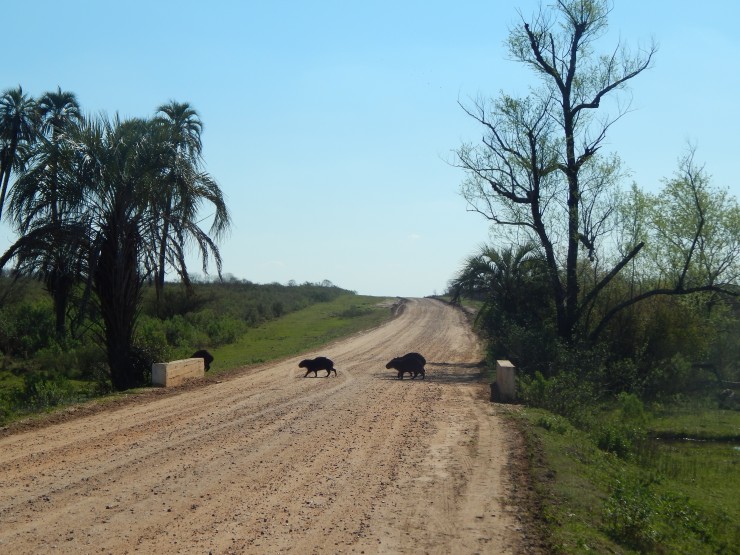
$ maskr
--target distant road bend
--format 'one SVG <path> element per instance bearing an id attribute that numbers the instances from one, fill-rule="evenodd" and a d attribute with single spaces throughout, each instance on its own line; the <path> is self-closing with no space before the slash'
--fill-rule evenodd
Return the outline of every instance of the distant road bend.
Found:
<path id="1" fill-rule="evenodd" d="M 487 397 L 488 387 L 479 378 L 482 349 L 461 312 L 435 299 L 409 299 L 400 315 L 383 326 L 290 359 L 245 370 L 219 381 L 146 396 L 133 402 L 0 436 L 0 553 L 215 553 L 401 553 L 516 553 L 522 551 L 522 534 L 516 506 L 510 503 L 511 438 Z M 396 380 L 396 371 L 384 369 L 390 359 L 410 351 L 420 351 L 428 361 L 426 380 Z M 320 355 L 333 359 L 339 376 L 308 378 L 298 361 Z"/>

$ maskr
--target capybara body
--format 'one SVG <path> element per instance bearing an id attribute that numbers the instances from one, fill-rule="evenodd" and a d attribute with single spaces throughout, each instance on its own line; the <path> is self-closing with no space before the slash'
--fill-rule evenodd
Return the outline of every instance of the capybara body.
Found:
<path id="1" fill-rule="evenodd" d="M 202 358 L 204 361 L 204 368 L 207 372 L 210 368 L 210 364 L 214 361 L 214 357 L 206 350 L 199 350 L 192 354 L 190 358 Z"/>
<path id="2" fill-rule="evenodd" d="M 313 359 L 305 359 L 299 363 L 299 368 L 306 368 L 306 373 L 303 377 L 307 377 L 312 371 L 317 378 L 317 372 L 320 370 L 327 370 L 326 378 L 331 374 L 332 370 L 336 377 L 337 372 L 333 365 L 333 361 L 325 357 L 321 356 Z"/>
<path id="3" fill-rule="evenodd" d="M 424 380 L 425 376 L 425 368 L 426 360 L 420 353 L 412 352 L 399 357 L 393 358 L 386 366 L 387 369 L 396 369 L 398 372 L 398 379 L 403 379 L 403 374 L 408 373 L 412 375 L 412 379 L 415 379 L 420 374 Z"/>

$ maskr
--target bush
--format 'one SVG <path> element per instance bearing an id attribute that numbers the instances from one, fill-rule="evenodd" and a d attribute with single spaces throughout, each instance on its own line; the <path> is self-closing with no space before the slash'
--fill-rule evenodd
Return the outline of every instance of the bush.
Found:
<path id="1" fill-rule="evenodd" d="M 50 303 L 44 299 L 43 301 L 26 302 L 0 310 L 0 350 L 6 354 L 28 357 L 37 351 L 50 346 L 50 339 L 55 336 L 55 328 L 53 314 Z"/>
<path id="2" fill-rule="evenodd" d="M 76 351 L 72 350 L 65 350 L 59 345 L 55 343 L 46 348 L 39 350 L 36 354 L 34 361 L 41 370 L 52 375 L 64 376 L 68 378 L 79 378 L 81 374 Z"/>
<path id="3" fill-rule="evenodd" d="M 636 423 L 636 424 L 640 425 L 645 423 L 647 419 L 643 403 L 635 394 L 624 392 L 618 394 L 617 399 L 621 415 L 623 421 Z"/>
<path id="4" fill-rule="evenodd" d="M 679 393 L 686 392 L 691 389 L 690 384 L 694 379 L 695 373 L 692 369 L 691 363 L 685 359 L 682 355 L 678 354 L 671 358 L 655 364 L 646 375 L 643 394 L 648 398 L 652 399 L 669 397 Z"/>
<path id="5" fill-rule="evenodd" d="M 604 504 L 603 513 L 604 528 L 607 534 L 618 543 L 642 552 L 651 552 L 658 539 L 658 534 L 655 523 L 657 514 L 659 510 L 659 502 L 647 485 L 629 481 L 617 480 L 611 494 Z"/>
<path id="6" fill-rule="evenodd" d="M 631 458 L 634 454 L 637 443 L 642 439 L 643 435 L 642 430 L 619 423 L 606 423 L 598 426 L 593 433 L 597 447 L 602 451 L 611 453 L 622 459 L 626 459 Z"/>
<path id="7" fill-rule="evenodd" d="M 61 376 L 50 378 L 47 373 L 31 372 L 24 375 L 22 388 L 14 390 L 11 395 L 10 404 L 15 410 L 32 411 L 45 410 L 62 404 L 74 398 L 76 393 L 69 382 Z"/>

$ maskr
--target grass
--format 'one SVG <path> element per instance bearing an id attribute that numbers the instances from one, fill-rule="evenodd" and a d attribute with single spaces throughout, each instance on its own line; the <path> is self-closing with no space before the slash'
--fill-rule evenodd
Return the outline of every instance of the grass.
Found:
<path id="1" fill-rule="evenodd" d="M 735 442 L 660 441 L 641 442 L 629 456 L 623 457 L 600 450 L 591 434 L 573 427 L 566 419 L 540 409 L 524 408 L 515 419 L 525 435 L 530 455 L 532 480 L 542 508 L 540 515 L 549 531 L 549 541 L 555 553 L 689 553 L 693 554 L 740 553 L 740 462 L 740 453 Z M 735 421 L 736 414 L 702 408 L 693 415 L 695 429 L 722 437 L 728 420 Z M 685 421 L 681 417 L 673 421 L 666 417 L 656 420 L 665 432 L 678 433 Z"/>
<path id="2" fill-rule="evenodd" d="M 335 340 L 379 325 L 392 317 L 390 306 L 394 299 L 378 297 L 351 295 L 343 295 L 329 302 L 316 304 L 251 329 L 237 342 L 211 350 L 216 360 L 211 367 L 210 373 L 217 373 L 244 366 L 266 362 L 294 355 L 320 346 Z"/>
<path id="3" fill-rule="evenodd" d="M 698 440 L 723 441 L 733 441 L 740 444 L 740 411 L 730 410 L 695 408 L 688 406 L 680 406 L 670 410 L 662 409 L 654 420 L 650 422 L 649 430 L 652 435 L 666 439 L 681 439 L 686 438 Z"/>

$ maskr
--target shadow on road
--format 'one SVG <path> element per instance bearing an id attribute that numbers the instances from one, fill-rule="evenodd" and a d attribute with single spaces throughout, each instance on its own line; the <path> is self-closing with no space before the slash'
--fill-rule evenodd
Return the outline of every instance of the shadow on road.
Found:
<path id="1" fill-rule="evenodd" d="M 475 363 L 449 362 L 427 362 L 425 366 L 426 372 L 426 376 L 423 380 L 420 376 L 414 379 L 405 374 L 403 380 L 399 380 L 395 371 L 374 374 L 378 379 L 391 381 L 416 382 L 432 381 L 437 382 L 463 384 L 480 382 L 482 376 L 485 370 L 485 362 Z"/>

